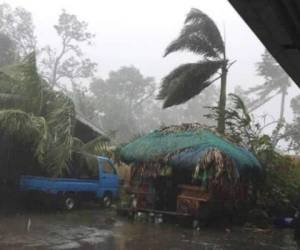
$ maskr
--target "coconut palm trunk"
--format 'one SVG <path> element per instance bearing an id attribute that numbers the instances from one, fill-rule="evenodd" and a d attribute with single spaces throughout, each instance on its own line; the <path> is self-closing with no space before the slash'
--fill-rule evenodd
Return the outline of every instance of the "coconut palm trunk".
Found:
<path id="1" fill-rule="evenodd" d="M 228 71 L 227 66 L 227 62 L 225 59 L 222 67 L 221 70 L 221 87 L 220 91 L 219 108 L 219 113 L 217 129 L 220 134 L 224 134 L 225 132 L 225 114 L 226 104 L 226 100 L 227 76 Z"/>
<path id="2" fill-rule="evenodd" d="M 279 123 L 282 123 L 284 120 L 285 104 L 287 92 L 287 87 L 284 85 L 281 90 L 281 101 L 280 110 Z M 288 82 L 288 77 L 287 80 Z"/>
<path id="3" fill-rule="evenodd" d="M 279 135 L 280 130 L 284 125 L 284 121 L 285 121 L 284 117 L 285 109 L 285 104 L 287 93 L 287 89 L 289 85 L 289 80 L 287 76 L 286 78 L 286 84 L 284 84 L 280 91 L 281 93 L 280 113 L 279 118 L 277 123 L 277 127 L 274 134 L 272 143 L 275 147 L 277 145 L 280 139 L 280 133 Z"/>

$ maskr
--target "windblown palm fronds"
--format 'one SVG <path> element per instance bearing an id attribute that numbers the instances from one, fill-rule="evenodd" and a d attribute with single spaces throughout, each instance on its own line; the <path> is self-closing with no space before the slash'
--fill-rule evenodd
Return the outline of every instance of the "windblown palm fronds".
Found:
<path id="1" fill-rule="evenodd" d="M 96 155 L 102 155 L 108 157 L 112 157 L 112 152 L 109 147 L 109 142 L 107 138 L 100 136 L 90 141 L 83 145 L 81 148 L 82 151 L 85 152 Z"/>
<path id="2" fill-rule="evenodd" d="M 67 169 L 69 160 L 71 156 L 73 143 L 73 135 L 72 133 L 75 121 L 75 110 L 74 105 L 70 98 L 69 98 L 60 92 L 56 92 L 46 88 L 44 88 L 43 93 L 43 103 L 42 107 L 41 112 L 43 116 L 47 122 L 49 129 L 49 136 L 47 150 L 47 158 L 45 164 L 52 174 L 57 175 L 61 175 L 64 170 Z"/>
<path id="3" fill-rule="evenodd" d="M 232 93 L 228 95 L 230 97 L 229 102 L 230 100 L 228 107 L 225 111 L 226 123 L 226 128 L 225 135 L 233 142 L 242 145 L 247 148 L 251 148 L 251 143 L 250 143 L 254 136 L 257 132 L 256 131 L 257 125 L 253 124 L 253 120 L 250 115 L 248 111 L 246 106 L 241 98 L 237 95 Z M 206 107 L 210 110 L 209 114 L 204 115 L 209 119 L 217 120 L 219 116 L 219 107 L 215 106 L 216 107 Z"/>
<path id="4" fill-rule="evenodd" d="M 107 152 L 107 139 L 99 138 L 89 143 L 85 144 L 78 139 L 73 137 L 75 121 L 75 108 L 72 100 L 63 93 L 51 89 L 45 81 L 41 79 L 37 72 L 35 57 L 34 53 L 28 56 L 24 61 L 18 64 L 5 66 L 0 68 L 0 160 L 2 168 L 7 170 L 16 168 L 33 171 L 42 171 L 44 175 L 55 176 L 61 176 L 69 173 L 72 154 L 74 151 L 82 154 L 81 161 L 83 167 L 86 162 L 90 163 L 87 167 L 94 165 L 96 158 L 89 155 Z"/>
<path id="5" fill-rule="evenodd" d="M 248 95 L 253 93 L 256 97 L 248 104 L 250 112 L 259 108 L 263 105 L 268 102 L 276 96 L 281 95 L 281 109 L 280 113 L 279 122 L 284 118 L 285 102 L 285 96 L 286 98 L 288 88 L 291 86 L 288 75 L 285 72 L 273 57 L 269 53 L 267 50 L 261 55 L 262 59 L 257 65 L 257 71 L 258 75 L 264 78 L 264 83 L 250 88 L 244 93 Z"/>
<path id="6" fill-rule="evenodd" d="M 16 99 L 16 106 L 21 109 L 27 112 L 31 112 L 38 115 L 40 111 L 42 98 L 42 87 L 41 80 L 37 72 L 36 64 L 35 53 L 32 53 L 27 57 L 20 63 L 1 67 L 0 70 L 0 94 L 9 94 Z"/>
<path id="7" fill-rule="evenodd" d="M 222 65 L 223 61 L 201 61 L 198 63 L 193 63 L 181 65 L 164 78 L 163 81 L 160 92 L 157 98 L 165 100 L 163 107 L 165 108 L 183 103 L 190 99 L 201 92 L 204 89 L 210 85 L 214 80 L 210 79 L 212 75 L 216 73 Z"/>
<path id="8" fill-rule="evenodd" d="M 243 116 L 244 121 L 245 121 L 243 125 L 246 126 L 251 122 L 251 118 L 246 106 L 242 99 L 237 95 L 232 93 L 228 95 L 231 97 L 231 98 L 235 106 L 234 109 L 241 110 L 244 117 Z"/>
<path id="9" fill-rule="evenodd" d="M 0 103 L 3 104 L 0 109 L 3 115 L 0 126 L 2 135 L 12 131 L 22 139 L 22 133 L 27 133 L 18 126 L 11 126 L 5 122 L 8 118 L 12 119 L 10 109 L 18 110 L 15 117 L 15 124 L 22 123 L 25 114 L 29 115 L 32 121 L 40 121 L 40 125 L 44 128 L 42 136 L 43 146 L 39 146 L 36 150 L 42 150 L 44 154 L 35 154 L 39 160 L 39 165 L 47 170 L 49 175 L 60 175 L 63 170 L 67 168 L 67 164 L 70 158 L 73 141 L 72 133 L 75 116 L 75 109 L 72 101 L 62 93 L 54 91 L 48 88 L 46 83 L 40 78 L 37 72 L 35 58 L 35 54 L 31 54 L 22 62 L 15 65 L 11 65 L 0 68 Z M 25 139 L 23 146 L 26 147 Z M 32 130 L 35 131 L 33 124 Z"/>
<path id="10" fill-rule="evenodd" d="M 24 112 L 19 110 L 0 110 L 0 126 L 1 136 L 14 138 L 14 143 L 18 142 L 19 143 L 24 144 L 29 143 L 34 144 L 35 148 L 34 151 L 35 155 L 39 155 L 39 158 L 42 159 L 45 152 L 45 143 L 47 139 L 47 125 L 44 118 L 35 116 Z"/>
<path id="11" fill-rule="evenodd" d="M 34 172 L 43 170 L 38 168 L 37 165 L 43 166 L 46 154 L 48 136 L 47 138 L 47 125 L 45 119 L 42 117 L 38 117 L 19 110 L 11 110 L 0 110 L 0 162 L 1 160 L 0 177 L 5 178 L 14 179 L 18 173 L 28 173 L 30 170 Z"/>
<path id="12" fill-rule="evenodd" d="M 96 176 L 98 172 L 98 160 L 96 156 L 99 155 L 108 157 L 113 159 L 113 152 L 109 145 L 109 140 L 105 137 L 100 136 L 84 144 L 79 138 L 73 138 L 72 158 L 70 164 L 70 169 L 68 169 L 69 175 L 74 177 L 82 175 L 92 176 Z"/>
<path id="13" fill-rule="evenodd" d="M 181 65 L 170 73 L 163 79 L 157 99 L 164 100 L 163 108 L 167 108 L 176 105 L 181 104 L 189 100 L 198 94 L 215 81 L 221 78 L 221 90 L 219 106 L 220 106 L 220 118 L 218 121 L 218 129 L 220 133 L 224 133 L 225 125 L 225 120 L 224 113 L 226 102 L 226 77 L 228 69 L 228 61 L 226 58 L 225 45 L 221 35 L 216 25 L 212 19 L 200 10 L 192 8 L 187 15 L 183 28 L 178 38 L 173 41 L 166 49 L 164 56 L 177 51 L 190 51 L 202 57 L 202 59 L 196 63 L 192 63 Z M 213 77 L 220 69 L 221 73 L 219 77 Z"/>
<path id="14" fill-rule="evenodd" d="M 206 57 L 219 58 L 221 59 L 221 56 L 225 49 L 223 40 L 219 31 L 216 25 L 211 18 L 199 9 L 192 8 L 189 13 L 188 13 L 184 23 L 185 25 L 182 30 L 178 38 L 171 43 L 167 48 L 164 57 L 171 53 L 181 50 L 187 50 Z"/>

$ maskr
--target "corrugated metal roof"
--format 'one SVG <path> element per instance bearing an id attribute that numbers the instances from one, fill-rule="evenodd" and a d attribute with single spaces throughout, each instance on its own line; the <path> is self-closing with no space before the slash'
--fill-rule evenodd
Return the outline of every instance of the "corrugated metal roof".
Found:
<path id="1" fill-rule="evenodd" d="M 80 112 L 76 112 L 76 120 L 74 132 L 74 135 L 79 138 L 84 142 L 87 142 L 96 138 L 97 137 L 101 136 L 109 140 L 108 136 L 106 135 L 104 131 L 94 125 L 83 116 Z"/>

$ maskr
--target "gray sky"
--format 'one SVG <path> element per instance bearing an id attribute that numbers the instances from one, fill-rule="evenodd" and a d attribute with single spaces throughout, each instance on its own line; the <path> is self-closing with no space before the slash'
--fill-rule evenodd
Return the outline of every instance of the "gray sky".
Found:
<path id="1" fill-rule="evenodd" d="M 154 76 L 158 81 L 175 67 L 182 63 L 197 60 L 195 56 L 185 53 L 170 54 L 166 59 L 162 57 L 165 48 L 178 34 L 182 27 L 185 16 L 191 7 L 199 8 L 210 16 L 215 21 L 226 38 L 228 59 L 237 60 L 230 70 L 228 82 L 229 92 L 233 90 L 235 86 L 240 85 L 246 88 L 262 82 L 262 79 L 255 76 L 255 63 L 260 60 L 260 56 L 264 49 L 262 44 L 226 0 L 153 0 L 149 1 L 141 0 L 61 0 L 7 0 L 6 2 L 14 7 L 21 6 L 32 12 L 40 47 L 47 44 L 53 45 L 57 44 L 56 36 L 53 26 L 57 21 L 58 16 L 63 8 L 68 12 L 77 15 L 79 19 L 87 21 L 91 32 L 97 34 L 93 47 L 86 49 L 87 55 L 98 63 L 98 75 L 105 78 L 110 70 L 115 70 L 124 65 L 133 65 L 140 69 L 145 76 Z M 270 113 L 276 117 L 279 106 L 279 97 L 264 107 L 258 113 Z M 293 95 L 300 94 L 299 89 L 294 85 L 290 91 Z M 288 120 L 292 119 L 291 111 L 288 111 Z M 286 107 L 289 109 L 289 100 Z"/>

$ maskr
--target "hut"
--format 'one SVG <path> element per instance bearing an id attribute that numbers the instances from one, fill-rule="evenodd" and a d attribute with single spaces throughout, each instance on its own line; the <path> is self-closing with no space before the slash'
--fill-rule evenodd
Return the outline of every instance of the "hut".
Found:
<path id="1" fill-rule="evenodd" d="M 262 167 L 256 158 L 247 150 L 220 136 L 215 132 L 197 123 L 183 124 L 179 126 L 171 126 L 160 129 L 139 138 L 123 147 L 119 153 L 122 161 L 132 166 L 130 185 L 129 191 L 134 198 L 130 208 L 138 210 L 166 211 L 198 217 L 204 216 L 208 210 L 212 211 L 212 206 L 222 208 L 226 202 L 234 203 L 248 200 L 255 184 L 262 175 Z"/>
<path id="2" fill-rule="evenodd" d="M 101 136 L 104 139 L 109 140 L 109 139 L 105 133 L 100 129 L 85 118 L 85 116 L 80 112 L 76 111 L 76 121 L 74 127 L 74 136 L 78 138 L 84 142 L 85 143 L 95 139 L 96 138 Z"/>

